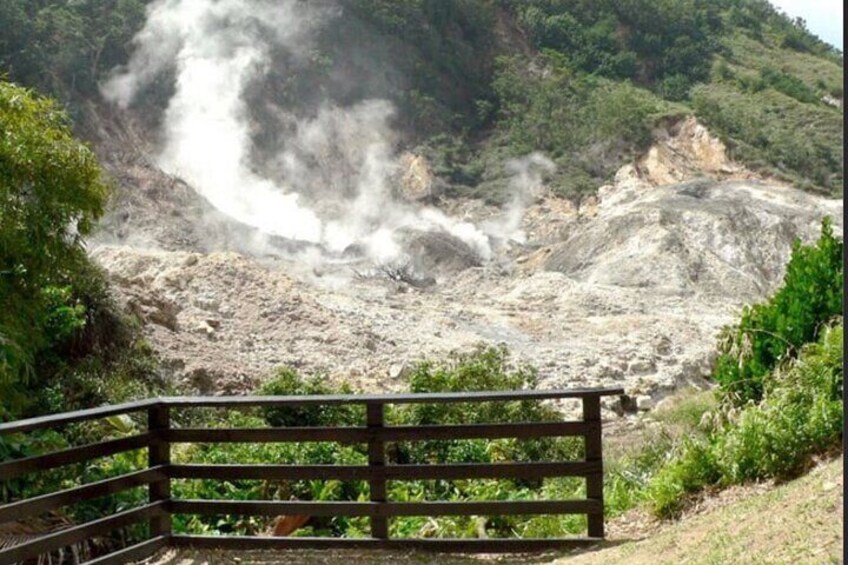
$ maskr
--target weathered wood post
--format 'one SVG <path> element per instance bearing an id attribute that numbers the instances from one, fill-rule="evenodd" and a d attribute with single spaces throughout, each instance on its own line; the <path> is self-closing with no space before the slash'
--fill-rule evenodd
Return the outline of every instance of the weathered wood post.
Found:
<path id="1" fill-rule="evenodd" d="M 385 455 L 384 442 L 377 435 L 384 425 L 384 405 L 380 403 L 370 403 L 366 405 L 367 428 L 373 432 L 368 443 L 368 463 L 370 468 L 382 468 L 385 464 Z M 373 478 L 369 480 L 371 502 L 386 503 L 386 480 Z M 382 539 L 388 539 L 388 521 L 386 517 L 371 517 L 371 534 L 373 538 Z"/>
<path id="2" fill-rule="evenodd" d="M 599 395 L 590 395 L 583 398 L 583 418 L 585 422 L 589 423 L 590 427 L 586 435 L 586 462 L 597 462 L 600 470 L 587 476 L 587 499 L 595 500 L 600 503 L 600 510 L 588 514 L 588 537 L 604 538 L 603 483 L 601 413 Z"/>
<path id="3" fill-rule="evenodd" d="M 170 444 L 167 437 L 167 433 L 170 428 L 170 411 L 168 406 L 163 404 L 155 404 L 148 409 L 148 430 L 154 434 L 148 449 L 148 467 L 167 466 L 171 464 L 170 449 Z M 163 477 L 149 484 L 149 501 L 154 502 L 170 500 L 171 496 L 170 478 L 166 471 Z M 170 510 L 166 514 L 150 518 L 150 537 L 171 536 L 172 528 Z"/>

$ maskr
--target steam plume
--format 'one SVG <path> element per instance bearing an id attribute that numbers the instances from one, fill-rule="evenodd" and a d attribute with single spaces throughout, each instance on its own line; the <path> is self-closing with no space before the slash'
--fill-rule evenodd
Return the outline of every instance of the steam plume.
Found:
<path id="1" fill-rule="evenodd" d="M 511 195 L 509 203 L 500 218 L 485 223 L 482 227 L 484 232 L 497 239 L 503 238 L 521 243 L 525 243 L 526 236 L 521 229 L 521 224 L 524 213 L 533 200 L 542 196 L 544 185 L 544 176 L 556 171 L 556 165 L 549 159 L 539 152 L 534 152 L 524 157 L 507 161 L 506 170 L 510 177 L 509 186 Z"/>
<path id="2" fill-rule="evenodd" d="M 156 0 L 148 6 L 146 25 L 134 40 L 136 49 L 127 66 L 116 70 L 102 88 L 103 97 L 125 108 L 136 96 L 166 70 L 175 72 L 175 91 L 164 114 L 163 144 L 157 162 L 165 171 L 184 178 L 218 210 L 267 234 L 317 243 L 336 253 L 356 242 L 376 261 L 389 261 L 402 253 L 394 234 L 400 229 L 443 230 L 463 240 L 484 260 L 492 256 L 490 236 L 471 224 L 454 220 L 436 209 L 417 207 L 392 200 L 391 178 L 397 167 L 390 121 L 394 108 L 384 100 L 367 100 L 343 109 L 326 102 L 311 119 L 297 119 L 292 135 L 272 163 L 272 170 L 260 173 L 252 161 L 255 151 L 251 137 L 253 126 L 246 100 L 249 89 L 268 75 L 272 52 L 282 50 L 295 59 L 304 57 L 319 25 L 340 13 L 328 2 L 305 2 L 297 0 Z M 516 195 L 499 226 L 490 225 L 486 231 L 517 232 L 527 200 L 525 187 L 539 184 L 529 169 L 549 166 L 542 156 L 531 156 L 524 167 L 516 165 Z"/>

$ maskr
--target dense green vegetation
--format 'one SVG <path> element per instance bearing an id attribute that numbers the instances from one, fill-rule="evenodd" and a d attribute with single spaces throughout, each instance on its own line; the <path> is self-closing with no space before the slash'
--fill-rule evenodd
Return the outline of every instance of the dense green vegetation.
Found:
<path id="1" fill-rule="evenodd" d="M 823 222 L 821 237 L 815 245 L 795 244 L 782 287 L 766 302 L 745 308 L 738 324 L 726 328 L 719 344 L 720 355 L 714 370 L 720 407 L 709 412 L 704 433 L 688 437 L 672 450 L 668 461 L 659 469 L 645 492 L 655 513 L 663 517 L 674 516 L 683 508 L 688 496 L 703 490 L 754 480 L 792 478 L 807 468 L 813 456 L 841 447 L 844 415 L 843 398 L 843 329 L 841 317 L 843 306 L 843 241 L 834 237 L 830 220 Z"/>
<path id="2" fill-rule="evenodd" d="M 530 441 L 504 440 L 473 440 L 398 442 L 386 450 L 390 464 L 430 464 L 465 462 L 572 460 L 581 457 L 582 445 L 569 438 L 547 439 Z M 511 368 L 506 350 L 498 348 L 482 348 L 471 354 L 461 355 L 442 363 L 424 361 L 415 366 L 407 380 L 410 392 L 450 392 L 536 388 L 535 370 L 524 367 Z M 392 501 L 487 500 L 577 497 L 583 486 L 579 480 L 514 480 L 426 481 L 392 482 L 388 493 Z M 363 482 L 313 481 L 269 482 L 253 481 L 180 481 L 174 491 L 183 497 L 202 498 L 330 500 L 368 500 L 368 485 Z M 183 461 L 195 463 L 253 463 L 277 461 L 296 463 L 363 464 L 368 460 L 365 445 L 350 446 L 328 443 L 306 444 L 220 445 L 195 445 L 180 455 Z M 549 421 L 560 418 L 556 410 L 536 402 L 489 402 L 470 406 L 462 404 L 414 405 L 395 407 L 385 415 L 392 425 L 424 425 L 442 423 Z M 290 408 L 229 415 L 224 426 L 267 427 L 289 422 L 331 425 L 363 425 L 365 415 L 361 407 L 329 410 L 325 408 Z M 482 525 L 491 537 L 522 535 L 531 537 L 585 528 L 585 518 L 536 517 L 531 519 L 513 518 L 491 518 Z M 426 518 L 412 517 L 391 520 L 393 536 L 443 536 L 474 537 L 480 526 L 474 517 L 450 517 L 434 522 Z M 345 391 L 350 389 L 333 387 L 320 377 L 303 378 L 286 368 L 259 390 L 264 394 L 310 394 Z M 177 527 L 202 532 L 255 532 L 267 527 L 267 520 L 244 521 L 237 517 L 217 516 L 183 518 Z M 368 519 L 350 518 L 314 519 L 298 535 L 368 536 Z"/>
<path id="3" fill-rule="evenodd" d="M 843 181 L 842 163 L 843 157 L 842 128 L 834 109 L 825 106 L 803 103 L 772 88 L 761 90 L 744 91 L 724 83 L 696 86 L 692 91 L 692 104 L 696 113 L 710 128 L 720 133 L 731 149 L 730 155 L 753 169 L 796 183 L 800 187 L 829 194 L 840 194 Z"/>
<path id="4" fill-rule="evenodd" d="M 0 72 L 7 72 L 12 79 L 26 85 L 43 89 L 66 100 L 78 95 L 93 96 L 97 91 L 97 81 L 114 66 L 125 63 L 131 50 L 130 40 L 143 24 L 145 0 L 82 0 L 71 2 L 52 0 L 5 0 L 0 7 L 0 26 L 4 31 L 0 39 Z"/>
<path id="5" fill-rule="evenodd" d="M 98 404 L 142 388 L 152 370 L 149 353 L 138 339 L 136 332 L 111 301 L 103 273 L 87 259 L 82 240 L 102 211 L 108 189 L 92 151 L 72 138 L 66 117 L 54 102 L 11 84 L 0 82 L 0 175 L 0 398 L 0 419 Z"/>
<path id="6" fill-rule="evenodd" d="M 734 156 L 750 166 L 807 188 L 833 194 L 841 194 L 842 172 L 841 111 L 820 101 L 825 94 L 841 99 L 841 55 L 808 33 L 801 21 L 787 19 L 766 2 L 757 0 L 689 1 L 640 0 L 631 2 L 538 0 L 486 2 L 368 1 L 349 0 L 346 5 L 395 47 L 401 30 L 404 44 L 402 69 L 413 68 L 411 84 L 398 84 L 387 93 L 400 106 L 402 119 L 456 194 L 470 194 L 501 202 L 504 190 L 502 160 L 536 150 L 546 151 L 557 163 L 560 171 L 548 181 L 557 193 L 571 197 L 590 193 L 651 141 L 651 129 L 661 118 L 695 113 L 729 144 Z M 467 17 L 472 5 L 478 18 Z"/>
<path id="7" fill-rule="evenodd" d="M 83 408 L 139 397 L 145 397 L 160 386 L 152 353 L 140 337 L 137 326 L 121 312 L 110 296 L 105 276 L 87 257 L 83 239 L 102 212 L 110 188 L 91 150 L 72 137 L 68 118 L 54 101 L 0 80 L 0 286 L 0 421 Z M 0 484 L 0 503 L 121 474 L 146 463 L 146 453 L 139 451 L 19 478 Z M 121 420 L 67 426 L 64 430 L 0 437 L 0 460 L 23 457 L 93 442 L 127 433 Z M 147 496 L 140 488 L 115 498 L 104 498 L 70 507 L 59 519 L 86 519 L 112 513 Z M 141 530 L 126 533 L 140 536 Z"/>
<path id="8" fill-rule="evenodd" d="M 817 343 L 808 344 L 802 349 L 800 357 L 788 367 L 774 371 L 764 381 L 764 399 L 758 404 L 749 404 L 738 410 L 717 411 L 714 416 L 725 420 L 717 422 L 706 438 L 685 441 L 679 446 L 669 462 L 664 465 L 653 479 L 648 490 L 648 497 L 655 513 L 662 517 L 674 516 L 683 508 L 688 495 L 710 488 L 714 488 L 756 480 L 793 478 L 810 466 L 812 456 L 841 448 L 843 421 L 843 329 L 841 324 L 834 327 L 825 327 Z"/>
<path id="9" fill-rule="evenodd" d="M 809 34 L 801 20 L 791 20 L 762 0 L 452 0 L 338 0 L 344 16 L 327 20 L 319 32 L 313 53 L 303 62 L 279 52 L 262 93 L 281 105 L 310 115 L 326 98 L 347 105 L 366 98 L 390 98 L 399 109 L 395 121 L 404 135 L 403 143 L 429 156 L 454 195 L 477 195 L 499 203 L 506 189 L 503 160 L 537 150 L 547 152 L 560 168 L 548 181 L 556 193 L 576 198 L 592 192 L 651 141 L 651 128 L 663 117 L 695 114 L 728 143 L 735 157 L 754 168 L 823 193 L 842 194 L 842 110 L 821 101 L 825 95 L 842 100 L 842 54 Z M 13 0 L 0 7 L 0 25 L 11 32 L 0 38 L 0 67 L 15 81 L 45 89 L 64 100 L 82 120 L 81 102 L 96 97 L 97 85 L 113 67 L 127 62 L 134 33 L 143 25 L 146 0 L 125 0 L 65 2 L 57 0 Z M 155 116 L 169 91 L 172 77 L 162 76 L 141 98 L 144 116 Z M 258 124 L 270 124 L 266 104 L 254 104 Z M 258 140 L 278 138 L 270 131 L 258 135 Z"/>
<path id="10" fill-rule="evenodd" d="M 713 376 L 735 405 L 742 405 L 750 401 L 760 402 L 764 391 L 764 380 L 783 362 L 795 357 L 804 344 L 816 341 L 819 333 L 830 320 L 841 316 L 843 303 L 843 242 L 834 236 L 830 219 L 826 219 L 822 227 L 822 235 L 815 246 L 804 246 L 799 241 L 795 243 L 782 288 L 766 302 L 744 308 L 739 324 L 725 329 L 719 348 L 720 353 Z"/>

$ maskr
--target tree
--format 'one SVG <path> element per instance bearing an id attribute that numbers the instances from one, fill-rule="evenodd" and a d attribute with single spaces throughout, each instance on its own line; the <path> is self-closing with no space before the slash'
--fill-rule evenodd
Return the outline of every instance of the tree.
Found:
<path id="1" fill-rule="evenodd" d="M 109 190 L 93 153 L 72 136 L 66 115 L 52 100 L 10 83 L 0 81 L 0 395 L 7 410 L 12 403 L 16 386 L 32 380 L 34 363 L 39 352 L 65 337 L 84 323 L 84 309 L 74 303 L 70 287 L 87 262 L 81 238 L 90 232 L 94 222 L 101 214 Z"/>

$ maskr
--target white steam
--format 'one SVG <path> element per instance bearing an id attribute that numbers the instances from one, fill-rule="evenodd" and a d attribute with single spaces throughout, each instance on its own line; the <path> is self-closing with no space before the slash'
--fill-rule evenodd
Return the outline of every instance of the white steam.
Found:
<path id="1" fill-rule="evenodd" d="M 148 6 L 146 25 L 134 40 L 136 49 L 127 66 L 117 70 L 101 90 L 107 99 L 126 108 L 139 92 L 167 70 L 175 73 L 175 91 L 164 114 L 163 142 L 157 163 L 166 171 L 185 179 L 218 210 L 267 234 L 317 243 L 336 253 L 358 243 L 377 262 L 391 261 L 403 252 L 394 235 L 399 229 L 442 230 L 466 242 L 484 261 L 492 256 L 491 237 L 520 239 L 521 215 L 541 183 L 541 173 L 552 169 L 551 162 L 536 154 L 512 165 L 514 197 L 501 220 L 487 224 L 484 232 L 471 224 L 458 221 L 433 208 L 423 208 L 397 202 L 392 198 L 392 179 L 398 167 L 390 121 L 394 108 L 386 101 L 372 99 L 344 109 L 326 103 L 312 119 L 297 120 L 285 147 L 260 174 L 253 163 L 252 127 L 247 100 L 248 89 L 268 74 L 272 51 L 283 50 L 294 59 L 306 55 L 317 26 L 338 13 L 326 4 L 296 0 L 156 0 Z"/>
<path id="2" fill-rule="evenodd" d="M 278 42 L 294 51 L 308 36 L 311 18 L 301 5 L 296 13 L 294 1 L 262 2 L 251 0 L 160 0 L 150 5 L 146 25 L 135 39 L 138 48 L 126 69 L 112 78 L 102 89 L 105 97 L 126 107 L 139 90 L 172 65 L 176 72 L 176 92 L 165 113 L 165 143 L 158 160 L 163 169 L 188 181 L 215 207 L 237 220 L 269 234 L 319 243 L 322 236 L 322 224 L 313 212 L 298 204 L 297 193 L 287 193 L 249 170 L 250 133 L 244 96 L 246 87 L 266 70 L 269 46 L 259 33 L 271 30 Z"/>
<path id="3" fill-rule="evenodd" d="M 505 238 L 522 244 L 526 242 L 526 235 L 521 229 L 522 220 L 527 207 L 536 199 L 544 195 L 544 176 L 553 173 L 556 169 L 556 164 L 538 151 L 521 158 L 509 160 L 506 164 L 506 170 L 510 175 L 510 185 L 511 199 L 501 217 L 496 220 L 484 223 L 482 227 L 485 232 L 495 238 Z"/>

